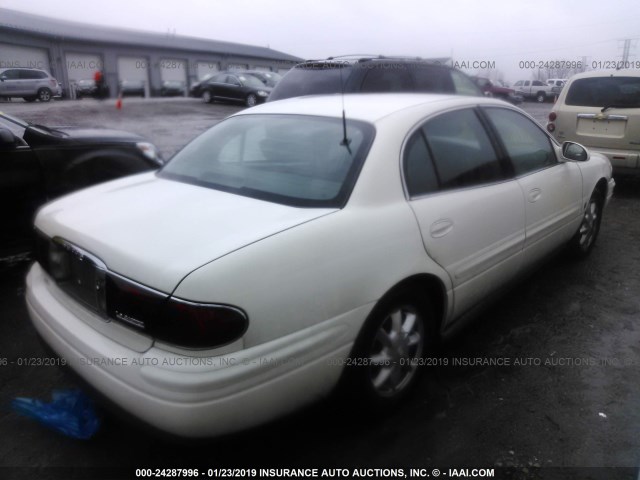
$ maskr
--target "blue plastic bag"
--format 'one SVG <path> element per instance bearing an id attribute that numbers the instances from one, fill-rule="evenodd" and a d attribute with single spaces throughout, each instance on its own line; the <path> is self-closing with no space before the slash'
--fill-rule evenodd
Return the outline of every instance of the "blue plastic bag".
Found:
<path id="1" fill-rule="evenodd" d="M 41 423 L 67 436 L 79 439 L 89 439 L 97 432 L 100 426 L 100 420 L 94 408 L 92 400 L 79 389 L 71 390 L 57 390 L 52 393 L 52 402 L 46 403 L 36 399 L 18 397 L 13 400 L 12 406 L 15 411 L 26 416 L 32 417 Z"/>

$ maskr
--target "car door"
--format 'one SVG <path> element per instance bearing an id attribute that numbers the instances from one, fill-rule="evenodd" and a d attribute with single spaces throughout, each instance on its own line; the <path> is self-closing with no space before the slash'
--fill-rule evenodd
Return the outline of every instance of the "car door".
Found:
<path id="1" fill-rule="evenodd" d="M 19 70 L 15 69 L 9 69 L 2 73 L 0 77 L 0 95 L 11 97 L 21 95 L 20 88 Z"/>
<path id="2" fill-rule="evenodd" d="M 515 175 L 525 197 L 526 238 L 524 248 L 523 262 L 532 263 L 570 239 L 579 226 L 581 215 L 582 176 L 578 166 L 571 162 L 559 162 L 553 142 L 537 123 L 519 112 L 511 109 L 495 107 L 486 107 L 482 110 L 492 124 L 513 167 Z"/>
<path id="3" fill-rule="evenodd" d="M 228 75 L 225 86 L 225 97 L 237 101 L 244 101 L 244 90 L 243 85 L 239 77 L 235 75 Z"/>
<path id="4" fill-rule="evenodd" d="M 218 98 L 223 96 L 225 82 L 228 74 L 222 73 L 214 75 L 210 80 L 207 81 L 206 88 L 211 94 L 211 97 Z"/>
<path id="5" fill-rule="evenodd" d="M 403 173 L 410 205 L 418 221 L 425 248 L 430 257 L 447 271 L 452 281 L 454 293 L 454 316 L 459 317 L 493 291 L 506 283 L 518 273 L 520 266 L 520 256 L 525 237 L 524 202 L 522 191 L 517 181 L 511 177 L 506 163 L 499 158 L 483 124 L 475 109 L 467 108 L 441 114 L 428 120 L 413 133 L 405 144 L 403 156 Z"/>
<path id="6" fill-rule="evenodd" d="M 32 221 L 36 210 L 46 199 L 44 191 L 40 165 L 32 149 L 19 139 L 12 143 L 0 142 L 0 218 L 2 218 L 2 229 L 0 229 L 0 251 L 4 254 L 18 250 L 29 248 L 32 235 Z M 0 129 L 7 131 L 0 123 Z"/>
<path id="7" fill-rule="evenodd" d="M 36 95 L 38 90 L 38 86 L 42 79 L 39 71 L 33 70 L 20 70 L 20 82 L 21 94 L 28 95 Z"/>

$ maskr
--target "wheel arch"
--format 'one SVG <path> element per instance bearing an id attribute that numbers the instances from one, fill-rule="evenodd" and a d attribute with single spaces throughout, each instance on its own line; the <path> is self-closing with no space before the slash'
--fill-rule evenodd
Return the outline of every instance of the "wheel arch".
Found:
<path id="1" fill-rule="evenodd" d="M 443 324 L 446 315 L 447 307 L 447 290 L 442 280 L 434 274 L 424 273 L 413 275 L 402 280 L 389 289 L 385 294 L 380 297 L 371 311 L 362 328 L 372 316 L 376 314 L 379 309 L 383 308 L 391 301 L 400 296 L 405 294 L 416 295 L 420 298 L 428 298 L 433 311 L 432 311 L 435 320 L 434 331 L 439 332 Z"/>

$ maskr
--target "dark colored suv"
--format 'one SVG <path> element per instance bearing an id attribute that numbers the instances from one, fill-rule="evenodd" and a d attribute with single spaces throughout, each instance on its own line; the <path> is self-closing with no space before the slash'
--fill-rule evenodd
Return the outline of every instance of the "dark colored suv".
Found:
<path id="1" fill-rule="evenodd" d="M 350 59 L 333 57 L 325 60 L 315 60 L 303 62 L 292 69 L 281 79 L 270 94 L 268 101 L 280 100 L 285 98 L 317 94 L 345 93 L 425 92 L 430 93 L 443 93 L 482 96 L 482 92 L 468 76 L 454 68 L 431 61 L 413 58 L 373 57 Z"/>

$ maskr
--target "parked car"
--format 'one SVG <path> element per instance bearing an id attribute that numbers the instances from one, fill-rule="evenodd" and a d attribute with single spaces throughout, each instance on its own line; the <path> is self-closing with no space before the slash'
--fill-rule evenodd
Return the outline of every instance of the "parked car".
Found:
<path id="1" fill-rule="evenodd" d="M 36 209 L 49 200 L 87 186 L 126 175 L 156 169 L 161 165 L 154 146 L 135 134 L 113 130 L 70 127 L 48 127 L 29 123 L 0 112 L 0 207 L 2 226 L 0 237 L 0 252 L 10 254 L 29 250 L 33 233 L 32 221 Z"/>
<path id="2" fill-rule="evenodd" d="M 517 93 L 521 95 L 526 99 L 533 99 L 540 103 L 544 103 L 545 101 L 554 99 L 558 92 L 551 86 L 539 80 L 519 80 L 513 84 L 513 88 Z"/>
<path id="3" fill-rule="evenodd" d="M 208 80 L 202 83 L 199 87 L 200 95 L 207 104 L 217 100 L 245 103 L 246 106 L 251 107 L 257 104 L 265 102 L 272 90 L 255 77 L 244 72 L 230 71 L 227 71 L 216 74 Z"/>
<path id="4" fill-rule="evenodd" d="M 282 77 L 279 73 L 255 70 L 248 70 L 241 73 L 248 74 L 253 76 L 257 78 L 265 85 L 272 88 L 275 86 Z"/>
<path id="5" fill-rule="evenodd" d="M 308 97 L 268 103 L 231 116 L 192 141 L 157 173 L 147 173 L 104 184 L 66 197 L 41 208 L 35 220 L 39 241 L 37 260 L 27 277 L 27 304 L 33 324 L 46 343 L 86 381 L 127 412 L 166 432 L 193 437 L 222 434 L 265 422 L 329 394 L 338 384 L 349 392 L 358 408 L 389 409 L 409 393 L 419 378 L 421 364 L 440 335 L 450 335 L 516 277 L 565 244 L 575 256 L 587 256 L 595 244 L 603 211 L 614 189 L 609 160 L 574 143 L 557 144 L 530 116 L 500 100 L 478 97 L 397 94 L 357 95 Z"/>
<path id="6" fill-rule="evenodd" d="M 44 70 L 28 68 L 0 68 L 0 98 L 22 97 L 25 101 L 30 102 L 37 100 L 44 102 L 48 102 L 55 96 L 61 96 L 62 92 L 61 88 L 57 80 Z"/>
<path id="7" fill-rule="evenodd" d="M 592 150 L 603 154 L 609 158 L 616 173 L 640 173 L 640 73 L 636 70 L 616 70 L 614 71 L 595 71 L 578 74 L 572 77 L 563 88 L 548 118 L 547 129 L 559 141 L 571 140 L 583 143 Z"/>
<path id="8" fill-rule="evenodd" d="M 137 96 L 146 97 L 145 82 L 141 80 L 123 80 L 119 82 L 119 92 L 124 96 Z"/>
<path id="9" fill-rule="evenodd" d="M 513 89 L 502 86 L 488 78 L 475 76 L 477 77 L 472 77 L 475 82 L 485 95 L 501 99 L 509 102 L 513 104 L 517 104 L 522 103 L 523 99 L 521 95 L 517 94 Z"/>
<path id="10" fill-rule="evenodd" d="M 196 82 L 192 84 L 189 90 L 189 96 L 198 98 L 202 96 L 202 86 L 215 74 L 205 74 L 201 79 Z"/>
<path id="11" fill-rule="evenodd" d="M 76 87 L 76 98 L 80 99 L 84 97 L 92 97 L 96 95 L 97 89 L 95 80 L 91 79 L 82 79 L 77 82 Z"/>
<path id="12" fill-rule="evenodd" d="M 552 78 L 547 80 L 547 85 L 551 86 L 552 87 L 558 87 L 562 88 L 566 82 L 567 80 L 568 79 L 564 79 Z"/>
<path id="13" fill-rule="evenodd" d="M 483 96 L 482 92 L 468 76 L 453 68 L 419 59 L 402 57 L 392 58 L 382 57 L 342 57 L 309 61 L 299 64 L 284 75 L 269 97 L 269 101 L 308 95 L 335 93 L 371 93 L 406 92 L 449 93 Z"/>
<path id="14" fill-rule="evenodd" d="M 185 96 L 185 86 L 184 82 L 176 81 L 163 81 L 160 93 L 161 96 L 169 97 L 170 96 Z"/>

